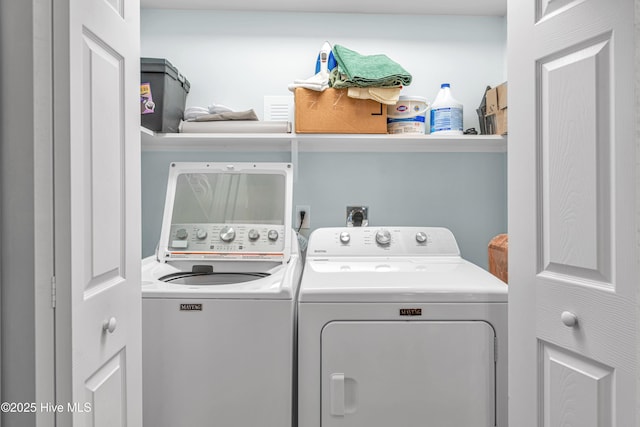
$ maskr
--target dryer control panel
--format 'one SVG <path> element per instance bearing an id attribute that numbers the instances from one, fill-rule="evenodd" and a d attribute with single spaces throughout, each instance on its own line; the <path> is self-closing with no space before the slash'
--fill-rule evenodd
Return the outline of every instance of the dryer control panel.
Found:
<path id="1" fill-rule="evenodd" d="M 418 227 L 390 226 L 388 227 L 357 227 L 323 228 L 315 230 L 311 236 L 307 252 L 307 256 L 399 256 L 461 256 L 456 240 L 449 229 L 438 227 Z"/>

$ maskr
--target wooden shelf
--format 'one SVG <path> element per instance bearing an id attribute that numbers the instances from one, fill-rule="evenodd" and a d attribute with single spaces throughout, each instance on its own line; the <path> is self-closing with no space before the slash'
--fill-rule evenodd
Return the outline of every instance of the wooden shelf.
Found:
<path id="1" fill-rule="evenodd" d="M 141 128 L 142 151 L 291 151 L 296 150 L 300 152 L 507 152 L 507 138 L 503 136 L 487 135 L 443 136 L 421 135 L 412 136 L 381 134 L 300 134 L 272 133 L 250 134 L 206 134 L 190 133 L 160 134 Z"/>

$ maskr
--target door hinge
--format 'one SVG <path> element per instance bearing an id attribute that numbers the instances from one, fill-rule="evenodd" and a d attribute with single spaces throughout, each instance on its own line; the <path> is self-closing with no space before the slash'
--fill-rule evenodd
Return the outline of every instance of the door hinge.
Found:
<path id="1" fill-rule="evenodd" d="M 55 276 L 52 276 L 51 279 L 51 307 L 55 309 L 56 307 L 56 280 Z"/>

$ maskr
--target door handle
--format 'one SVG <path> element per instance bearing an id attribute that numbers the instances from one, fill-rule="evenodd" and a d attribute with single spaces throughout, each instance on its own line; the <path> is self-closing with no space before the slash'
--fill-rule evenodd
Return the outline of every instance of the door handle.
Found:
<path id="1" fill-rule="evenodd" d="M 331 401 L 331 415 L 338 416 L 345 416 L 345 378 L 344 373 L 335 373 L 331 375 L 330 385 Z"/>
<path id="2" fill-rule="evenodd" d="M 112 333 L 115 331 L 117 325 L 117 321 L 115 317 L 112 317 L 107 320 L 104 320 L 102 326 L 103 332 L 107 332 Z"/>
<path id="3" fill-rule="evenodd" d="M 577 316 L 573 313 L 568 311 L 564 311 L 561 315 L 561 319 L 564 325 L 568 327 L 573 327 L 577 325 L 578 321 L 578 320 Z"/>

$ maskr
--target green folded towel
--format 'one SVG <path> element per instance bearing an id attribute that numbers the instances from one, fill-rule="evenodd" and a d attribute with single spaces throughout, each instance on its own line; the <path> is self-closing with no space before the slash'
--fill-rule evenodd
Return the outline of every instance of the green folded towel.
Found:
<path id="1" fill-rule="evenodd" d="M 404 68 L 383 54 L 371 55 L 363 55 L 339 45 L 333 45 L 333 51 L 338 67 L 332 72 L 331 77 L 332 87 L 338 88 L 355 87 L 390 87 L 407 86 L 411 83 L 412 77 Z"/>

